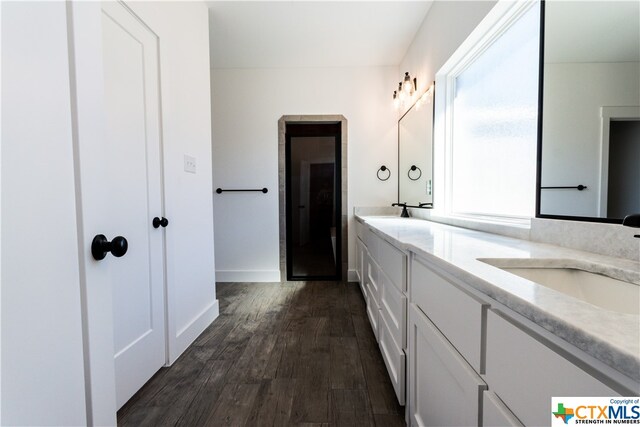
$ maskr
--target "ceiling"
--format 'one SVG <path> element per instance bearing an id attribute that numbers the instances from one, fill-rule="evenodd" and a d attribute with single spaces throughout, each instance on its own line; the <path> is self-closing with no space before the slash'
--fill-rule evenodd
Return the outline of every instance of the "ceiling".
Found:
<path id="1" fill-rule="evenodd" d="M 640 61 L 640 1 L 547 1 L 545 15 L 545 62 L 552 63 L 595 62 L 631 62 Z"/>
<path id="2" fill-rule="evenodd" d="M 433 1 L 297 1 L 206 1 L 209 8 L 211 68 L 273 68 L 394 66 L 400 63 Z"/>

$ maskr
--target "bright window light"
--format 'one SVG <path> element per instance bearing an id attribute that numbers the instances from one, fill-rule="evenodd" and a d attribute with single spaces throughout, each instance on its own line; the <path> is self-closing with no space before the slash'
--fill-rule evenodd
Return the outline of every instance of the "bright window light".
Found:
<path id="1" fill-rule="evenodd" d="M 452 85 L 446 100 L 449 104 L 447 111 L 451 112 L 449 131 L 446 139 L 449 154 L 447 187 L 449 214 L 501 217 L 531 217 L 535 215 L 539 62 L 539 44 L 540 12 L 539 5 L 535 4 L 507 25 L 503 25 L 498 31 L 490 29 L 483 39 L 490 39 L 470 60 L 467 55 L 458 67 L 447 75 L 447 81 Z"/>

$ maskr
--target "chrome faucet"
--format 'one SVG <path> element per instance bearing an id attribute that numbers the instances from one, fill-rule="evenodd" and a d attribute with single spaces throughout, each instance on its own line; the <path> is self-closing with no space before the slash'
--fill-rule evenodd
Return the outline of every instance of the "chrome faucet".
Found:
<path id="1" fill-rule="evenodd" d="M 640 213 L 635 213 L 637 214 L 631 214 L 626 216 L 623 220 L 622 225 L 625 226 L 637 228 L 640 228 Z M 633 236 L 636 238 L 640 238 L 640 234 L 636 235 Z"/>

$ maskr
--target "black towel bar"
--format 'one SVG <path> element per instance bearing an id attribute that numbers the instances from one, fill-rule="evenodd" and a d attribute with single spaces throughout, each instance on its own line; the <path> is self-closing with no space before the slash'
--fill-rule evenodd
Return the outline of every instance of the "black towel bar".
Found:
<path id="1" fill-rule="evenodd" d="M 217 188 L 216 191 L 217 194 L 221 194 L 223 192 L 261 192 L 266 194 L 269 190 L 267 188 L 257 189 L 227 189 Z"/>
<path id="2" fill-rule="evenodd" d="M 579 185 L 575 186 L 557 186 L 539 187 L 542 189 L 577 189 L 578 191 L 582 191 L 588 188 L 587 186 L 583 185 Z"/>

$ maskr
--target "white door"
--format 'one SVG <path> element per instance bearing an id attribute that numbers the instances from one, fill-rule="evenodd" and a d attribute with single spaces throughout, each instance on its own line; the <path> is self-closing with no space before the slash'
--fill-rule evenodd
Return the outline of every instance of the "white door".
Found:
<path id="1" fill-rule="evenodd" d="M 161 174 L 159 75 L 158 68 L 158 40 L 156 35 L 122 3 L 104 1 L 102 8 L 103 59 L 106 119 L 105 143 L 107 147 L 103 158 L 107 171 L 105 177 L 100 174 L 93 177 L 95 187 L 109 202 L 107 219 L 102 233 L 110 240 L 119 235 L 128 239 L 128 252 L 118 259 L 109 254 L 107 260 L 113 299 L 113 328 L 115 356 L 116 403 L 119 409 L 166 361 L 165 339 L 163 228 L 152 228 L 152 218 L 163 216 Z"/>

